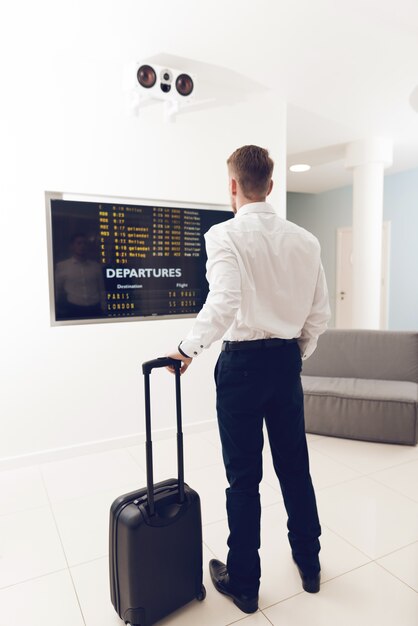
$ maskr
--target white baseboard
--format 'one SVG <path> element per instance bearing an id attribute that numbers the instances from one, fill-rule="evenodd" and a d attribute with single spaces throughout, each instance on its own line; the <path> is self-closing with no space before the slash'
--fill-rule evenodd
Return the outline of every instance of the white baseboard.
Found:
<path id="1" fill-rule="evenodd" d="M 141 444 L 145 442 L 145 432 L 120 437 L 95 441 L 52 449 L 44 450 L 39 452 L 16 456 L 0 459 L 0 471 L 16 469 L 33 465 L 37 465 L 66 459 L 78 456 L 103 452 L 114 449 L 127 447 Z M 213 419 L 188 424 L 184 424 L 182 429 L 184 434 L 197 433 L 217 427 L 217 420 Z M 153 441 L 171 438 L 175 436 L 176 432 L 176 427 L 162 429 L 153 431 L 152 436 Z"/>

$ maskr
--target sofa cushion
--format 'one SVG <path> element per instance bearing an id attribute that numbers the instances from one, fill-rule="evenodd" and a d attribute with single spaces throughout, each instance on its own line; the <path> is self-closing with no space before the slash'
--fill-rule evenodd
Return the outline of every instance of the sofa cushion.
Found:
<path id="1" fill-rule="evenodd" d="M 410 382 L 389 380 L 389 381 L 367 379 L 349 378 L 337 378 L 314 376 L 302 376 L 303 389 L 305 393 L 320 395 L 336 395 L 342 397 L 348 397 L 362 399 L 384 400 L 389 402 L 394 401 L 399 401 L 415 403 L 418 401 L 418 384 Z"/>
<path id="2" fill-rule="evenodd" d="M 302 376 L 305 401 L 305 422 L 307 432 L 326 435 L 371 441 L 398 443 L 414 445 L 417 441 L 417 403 L 418 385 L 410 382 L 307 376 Z"/>
<path id="3" fill-rule="evenodd" d="M 418 383 L 418 332 L 406 331 L 394 331 L 329 329 L 319 337 L 317 349 L 310 358 L 303 362 L 303 375 L 315 376 L 372 379 L 377 380 L 404 381 Z"/>

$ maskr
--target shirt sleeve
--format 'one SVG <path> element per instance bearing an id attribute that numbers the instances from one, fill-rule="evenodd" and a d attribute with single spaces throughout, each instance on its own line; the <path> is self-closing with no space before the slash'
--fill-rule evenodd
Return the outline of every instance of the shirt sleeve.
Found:
<path id="1" fill-rule="evenodd" d="M 64 295 L 65 287 L 65 267 L 62 261 L 56 264 L 55 275 L 55 283 L 56 295 L 58 299 Z"/>
<path id="2" fill-rule="evenodd" d="M 206 275 L 209 285 L 209 292 L 205 303 L 198 315 L 191 330 L 181 344 L 181 351 L 191 357 L 196 357 L 205 349 L 210 347 L 212 343 L 222 337 L 233 321 L 241 303 L 241 279 L 237 256 L 228 245 L 222 234 L 211 229 L 205 236 L 207 257 Z"/>
<path id="3" fill-rule="evenodd" d="M 313 302 L 310 313 L 307 318 L 303 327 L 301 335 L 298 339 L 299 346 L 302 356 L 302 360 L 306 360 L 316 349 L 318 338 L 327 328 L 331 313 L 329 303 L 328 292 L 324 270 L 321 261 L 319 267 L 317 282 L 315 290 Z"/>

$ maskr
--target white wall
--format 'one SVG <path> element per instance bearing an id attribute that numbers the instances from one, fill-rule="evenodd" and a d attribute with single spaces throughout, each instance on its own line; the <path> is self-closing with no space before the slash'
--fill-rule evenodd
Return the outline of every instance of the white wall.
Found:
<path id="1" fill-rule="evenodd" d="M 10 9 L 10 20 L 4 30 L 2 56 L 7 59 L 8 99 L 2 102 L 1 131 L 1 210 L 3 226 L 0 265 L 2 269 L 1 338 L 2 382 L 0 436 L 0 459 L 68 446 L 126 436 L 143 430 L 141 362 L 159 355 L 176 346 L 191 326 L 192 320 L 131 322 L 50 328 L 44 190 L 48 190 L 221 203 L 228 202 L 225 159 L 237 146 L 252 142 L 269 147 L 276 162 L 276 189 L 272 198 L 283 216 L 285 209 L 285 104 L 268 95 L 252 102 L 184 116 L 173 125 L 163 125 L 161 111 L 148 111 L 138 120 L 125 113 L 122 85 L 123 61 L 111 55 L 95 58 L 94 45 L 103 50 L 103 29 L 111 32 L 112 12 L 102 13 L 97 29 L 77 29 L 74 19 L 66 24 L 53 3 L 43 1 L 34 8 L 28 2 Z M 183 379 L 184 423 L 216 418 L 212 369 L 219 349 L 219 344 L 199 357 Z M 155 374 L 155 427 L 159 429 L 173 425 L 172 379 L 164 370 Z M 144 56 L 138 43 L 131 40 L 130 47 L 136 49 L 136 59 Z M 64 15 L 71 16 L 70 3 L 65 3 Z M 14 30 L 20 28 L 18 43 Z M 121 30 L 114 36 L 123 39 Z M 19 22 L 26 8 L 25 19 Z"/>

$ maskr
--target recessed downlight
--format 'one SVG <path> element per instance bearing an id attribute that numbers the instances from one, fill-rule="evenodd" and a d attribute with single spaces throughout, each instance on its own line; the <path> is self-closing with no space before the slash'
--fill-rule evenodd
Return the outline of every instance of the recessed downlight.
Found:
<path id="1" fill-rule="evenodd" d="M 307 164 L 296 164 L 289 167 L 289 170 L 293 172 L 302 172 L 309 171 L 311 168 L 311 166 Z"/>

